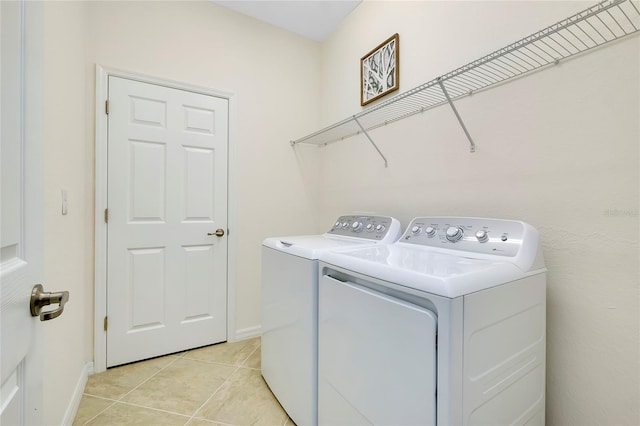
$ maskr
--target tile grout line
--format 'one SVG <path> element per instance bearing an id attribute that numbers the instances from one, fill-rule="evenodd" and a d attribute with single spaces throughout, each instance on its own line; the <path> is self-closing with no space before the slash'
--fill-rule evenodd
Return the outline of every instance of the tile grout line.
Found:
<path id="1" fill-rule="evenodd" d="M 244 365 L 253 355 L 258 349 L 261 349 L 261 340 L 260 342 L 257 346 L 251 353 L 241 364 L 238 368 L 242 368 L 257 371 L 261 371 L 261 368 L 245 367 Z M 282 408 L 285 413 L 285 419 L 282 425 L 282 426 L 286 426 L 290 419 L 289 415 L 284 408 Z M 281 407 L 281 405 L 278 400 L 278 405 L 279 403 Z"/>
<path id="2" fill-rule="evenodd" d="M 196 420 L 204 420 L 205 422 L 217 425 L 226 426 L 235 426 L 235 425 L 228 423 L 224 423 L 224 422 L 208 420 L 209 419 L 196 418 Z M 187 422 L 186 426 L 190 423 L 188 422 Z M 191 421 L 190 419 L 189 421 Z"/>
<path id="3" fill-rule="evenodd" d="M 187 423 L 190 419 L 190 416 L 185 414 L 175 412 L 147 406 L 133 403 L 125 401 L 117 401 L 114 403 L 118 403 L 135 407 L 140 408 L 151 410 L 174 415 L 187 418 Z"/>
<path id="4" fill-rule="evenodd" d="M 244 369 L 257 371 L 261 371 L 261 369 L 260 368 L 250 367 L 240 366 L 240 368 Z"/>
<path id="5" fill-rule="evenodd" d="M 181 356 L 181 358 L 200 362 L 225 366 L 236 367 L 249 368 L 259 370 L 259 368 L 245 367 L 242 365 L 261 347 L 261 343 L 259 343 L 256 348 L 251 351 L 249 355 L 238 364 L 227 363 L 218 361 L 212 361 L 201 359 L 196 358 L 192 358 L 187 356 L 190 351 L 184 352 Z M 202 348 L 197 348 L 200 349 Z"/>
<path id="6" fill-rule="evenodd" d="M 134 407 L 147 409 L 151 410 L 179 416 L 187 418 L 187 422 L 191 420 L 191 416 L 184 414 L 166 410 L 160 409 L 155 407 L 151 407 L 144 405 L 137 404 L 126 401 L 118 400 L 107 398 L 102 397 L 89 394 L 85 394 L 85 395 L 101 399 L 112 402 L 111 404 L 86 422 L 82 425 L 86 425 L 108 409 L 117 404 L 129 405 Z"/>
<path id="7" fill-rule="evenodd" d="M 260 368 L 246 367 L 242 366 L 255 354 L 257 350 L 262 347 L 260 342 L 250 353 L 247 357 L 238 364 L 233 364 L 195 359 L 187 356 L 189 351 L 185 351 L 179 355 L 171 354 L 170 356 L 175 359 L 132 388 L 118 399 L 107 398 L 102 396 L 85 393 L 82 394 L 111 402 L 112 403 L 106 407 L 94 416 L 87 420 L 83 425 L 85 425 L 94 420 L 116 404 L 121 403 L 127 405 L 176 415 L 187 418 L 186 425 L 194 419 L 196 415 L 218 392 L 229 380 L 234 374 L 238 372 L 241 368 L 260 371 Z M 191 416 L 174 412 L 132 403 L 122 400 L 126 397 L 153 378 L 161 372 L 176 362 L 179 359 L 183 359 L 193 361 L 230 367 L 234 367 L 234 370 L 199 408 Z M 227 426 L 234 426 L 231 424 L 215 421 L 217 423 Z"/>
<path id="8" fill-rule="evenodd" d="M 199 362 L 208 364 L 212 364 L 217 365 L 229 367 L 238 367 L 238 365 L 236 364 L 227 363 L 215 361 L 211 361 L 195 358 L 190 358 L 185 356 L 185 357 L 180 358 L 186 360 Z"/>
<path id="9" fill-rule="evenodd" d="M 240 366 L 236 366 L 236 369 L 228 376 L 225 379 L 198 409 L 195 410 L 193 414 L 189 420 L 189 422 L 194 419 L 196 414 L 203 408 L 208 404 L 208 403 L 227 382 L 229 378 L 230 377 L 234 375 L 240 368 Z M 221 423 L 229 426 L 233 426 L 226 423 L 215 421 L 217 423 Z M 210 419 L 205 419 L 208 420 Z"/>
<path id="10" fill-rule="evenodd" d="M 154 377 L 162 371 L 174 363 L 180 358 L 176 357 L 173 360 L 165 366 L 160 369 L 137 385 L 135 386 L 122 396 L 120 398 L 117 402 L 122 402 L 123 398 L 124 398 L 130 394 L 144 384 Z"/>
<path id="11" fill-rule="evenodd" d="M 260 347 L 261 349 L 261 341 L 252 352 L 248 355 L 246 359 L 240 363 L 241 368 L 253 355 Z"/>
<path id="12" fill-rule="evenodd" d="M 87 394 L 86 392 L 82 394 L 88 396 L 95 398 L 107 401 L 115 402 L 119 402 L 118 400 L 101 396 L 88 393 Z"/>
<path id="13" fill-rule="evenodd" d="M 195 416 L 217 393 L 228 381 L 229 378 L 239 371 L 242 366 L 260 347 L 262 343 L 259 343 L 255 349 L 241 362 L 239 364 L 233 365 L 235 369 L 221 384 L 199 408 L 195 410 L 189 421 L 189 422 L 196 417 Z M 229 426 L 234 426 L 229 424 L 217 421 L 215 422 Z M 229 365 L 230 364 L 219 363 L 211 362 L 215 364 Z"/>
<path id="14" fill-rule="evenodd" d="M 105 400 L 112 401 L 110 405 L 106 407 L 94 416 L 85 422 L 83 426 L 95 419 L 117 403 L 119 402 L 123 402 L 122 399 L 128 395 L 140 386 L 145 383 L 160 372 L 166 368 L 174 363 L 179 357 L 175 357 L 172 361 L 142 382 L 135 386 L 130 390 L 126 393 L 119 398 L 121 399 L 116 399 L 108 398 L 83 392 L 83 394 L 93 397 Z M 148 407 L 140 406 L 143 408 L 152 408 Z"/>
<path id="15" fill-rule="evenodd" d="M 108 409 L 117 403 L 118 401 L 106 398 L 98 397 L 98 398 L 106 400 L 111 401 L 111 404 L 106 407 L 95 415 L 87 420 L 88 421 L 84 422 L 82 426 L 86 425 L 90 422 L 95 419 L 102 414 Z M 87 395 L 93 397 L 97 397 L 86 393 L 82 395 Z"/>

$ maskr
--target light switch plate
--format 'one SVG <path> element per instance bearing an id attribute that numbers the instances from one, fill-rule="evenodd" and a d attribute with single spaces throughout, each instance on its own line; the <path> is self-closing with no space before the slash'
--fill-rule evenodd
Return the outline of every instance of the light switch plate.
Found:
<path id="1" fill-rule="evenodd" d="M 68 210 L 67 199 L 67 190 L 63 189 L 61 191 L 62 206 L 61 211 L 62 215 L 67 215 Z"/>

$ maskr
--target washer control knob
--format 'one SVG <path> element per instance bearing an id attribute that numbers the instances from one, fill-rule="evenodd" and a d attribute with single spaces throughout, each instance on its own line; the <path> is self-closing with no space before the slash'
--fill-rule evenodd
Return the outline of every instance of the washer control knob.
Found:
<path id="1" fill-rule="evenodd" d="M 348 221 L 347 223 L 346 221 L 342 223 L 342 228 L 345 229 L 349 226 Z"/>
<path id="2" fill-rule="evenodd" d="M 452 242 L 455 242 L 461 239 L 463 235 L 463 231 L 461 228 L 457 227 L 449 227 L 446 231 L 446 239 Z"/>
<path id="3" fill-rule="evenodd" d="M 375 228 L 373 224 L 369 223 L 368 225 L 367 223 L 366 230 L 369 232 L 373 232 Z"/>
<path id="4" fill-rule="evenodd" d="M 337 221 L 334 226 L 334 228 L 340 228 L 341 226 L 341 222 L 339 221 Z"/>
<path id="5" fill-rule="evenodd" d="M 376 225 L 375 230 L 379 233 L 380 233 L 384 232 L 386 228 L 385 225 L 381 224 L 377 224 L 379 225 Z"/>
<path id="6" fill-rule="evenodd" d="M 352 230 L 358 232 L 356 231 L 360 231 L 362 227 L 362 223 L 358 221 L 354 221 L 351 226 Z"/>
<path id="7" fill-rule="evenodd" d="M 413 226 L 411 230 L 412 234 L 416 235 L 420 234 L 420 233 L 422 229 L 421 227 L 416 225 L 417 226 Z"/>
<path id="8" fill-rule="evenodd" d="M 425 227 L 425 234 L 430 238 L 435 236 L 436 234 L 436 230 L 434 227 L 430 226 L 429 225 L 426 229 Z"/>
<path id="9" fill-rule="evenodd" d="M 507 234 L 503 234 L 501 237 L 501 241 L 506 242 L 508 240 L 508 236 Z"/>
<path id="10" fill-rule="evenodd" d="M 484 230 L 478 230 L 475 234 L 475 236 L 480 243 L 483 243 L 488 241 L 488 233 Z"/>

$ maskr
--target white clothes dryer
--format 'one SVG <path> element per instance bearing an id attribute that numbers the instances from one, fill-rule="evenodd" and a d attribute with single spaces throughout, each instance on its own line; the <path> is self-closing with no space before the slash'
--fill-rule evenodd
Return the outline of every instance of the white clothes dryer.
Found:
<path id="1" fill-rule="evenodd" d="M 262 244 L 262 321 L 261 368 L 263 377 L 282 406 L 294 422 L 300 426 L 317 424 L 317 355 L 318 257 L 322 252 L 330 249 L 363 247 L 395 242 L 401 234 L 401 224 L 394 218 L 383 216 L 372 216 L 353 215 L 341 216 L 327 233 L 318 235 L 267 238 Z"/>
<path id="2" fill-rule="evenodd" d="M 320 425 L 542 425 L 545 420 L 545 357 L 546 273 L 537 230 L 526 223 L 496 219 L 433 217 L 414 219 L 397 243 L 375 247 L 327 251 L 320 254 L 319 315 L 318 419 Z"/>

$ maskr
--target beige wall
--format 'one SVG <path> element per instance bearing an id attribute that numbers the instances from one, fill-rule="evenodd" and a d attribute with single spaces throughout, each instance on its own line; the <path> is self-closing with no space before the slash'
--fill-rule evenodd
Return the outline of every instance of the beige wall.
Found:
<path id="1" fill-rule="evenodd" d="M 457 105 L 479 149 L 470 155 L 465 137 L 448 108 L 441 108 L 378 130 L 371 134 L 390 161 L 388 170 L 364 138 L 354 138 L 322 149 L 300 146 L 292 150 L 286 142 L 359 111 L 358 58 L 394 32 L 400 33 L 402 92 L 571 14 L 587 4 L 572 2 L 364 2 L 324 44 L 314 43 L 206 2 L 48 2 L 45 9 L 46 41 L 45 278 L 49 289 L 71 289 L 71 300 L 63 317 L 46 325 L 49 356 L 45 381 L 45 419 L 59 425 L 85 363 L 93 360 L 93 248 L 95 63 L 232 92 L 237 95 L 237 128 L 233 142 L 232 183 L 238 250 L 234 266 L 237 287 L 236 330 L 254 330 L 260 326 L 260 241 L 267 236 L 321 231 L 339 214 L 353 210 L 377 211 L 397 216 L 406 224 L 414 215 L 443 214 L 514 218 L 527 221 L 541 230 L 548 268 L 548 424 L 638 424 L 638 304 L 639 86 L 638 38 L 627 40 L 528 77 L 460 101 Z M 69 190 L 69 216 L 59 215 L 59 189 Z"/>
<path id="2" fill-rule="evenodd" d="M 93 140 L 87 137 L 86 131 L 90 117 L 85 108 L 86 95 L 85 90 L 86 71 L 85 58 L 86 23 L 84 3 L 78 2 L 45 2 L 44 11 L 44 72 L 44 171 L 44 254 L 44 284 L 47 291 L 69 290 L 70 299 L 62 316 L 55 320 L 42 324 L 45 338 L 44 419 L 48 425 L 60 424 L 87 362 L 92 359 L 92 353 L 87 351 L 87 346 L 93 342 L 90 330 L 92 306 L 93 266 L 93 220 L 92 216 L 93 192 Z M 66 189 L 68 194 L 68 215 L 61 215 L 61 189 Z"/>
<path id="3" fill-rule="evenodd" d="M 235 332 L 259 333 L 261 320 L 260 243 L 268 235 L 303 233 L 316 226 L 310 182 L 315 181 L 312 168 L 301 171 L 297 164 L 305 158 L 288 145 L 289 140 L 318 125 L 319 44 L 220 7 L 208 1 L 140 2 L 46 2 L 46 78 L 45 146 L 46 224 L 45 239 L 47 289 L 70 289 L 71 300 L 63 316 L 47 325 L 48 361 L 45 382 L 45 417 L 48 425 L 61 423 L 85 364 L 93 361 L 94 283 L 94 174 L 95 68 L 96 64 L 231 92 L 236 96 L 237 118 L 230 165 L 232 201 L 230 215 L 236 226 L 230 230 L 238 241 L 234 264 L 230 265 L 230 275 L 235 275 L 236 305 L 229 308 L 235 312 Z M 69 191 L 69 215 L 60 215 L 60 191 L 63 187 Z"/>
<path id="4" fill-rule="evenodd" d="M 88 62 L 231 92 L 237 96 L 237 126 L 230 150 L 232 154 L 230 169 L 232 199 L 236 200 L 229 213 L 236 225 L 230 232 L 238 241 L 235 265 L 229 265 L 236 276 L 236 332 L 259 327 L 261 320 L 260 293 L 260 243 L 264 237 L 285 229 L 291 232 L 303 232 L 314 224 L 310 197 L 296 164 L 296 155 L 287 142 L 292 136 L 317 123 L 318 109 L 318 44 L 205 1 L 139 2 L 90 2 L 88 20 L 90 45 Z"/>
<path id="5" fill-rule="evenodd" d="M 477 152 L 470 155 L 467 140 L 448 106 L 436 109 L 370 133 L 390 162 L 388 169 L 364 137 L 352 138 L 316 151 L 322 174 L 319 191 L 320 223 L 330 223 L 337 214 L 352 210 L 374 211 L 394 215 L 405 224 L 417 215 L 462 215 L 519 219 L 531 223 L 541 231 L 548 272 L 547 425 L 632 425 L 640 422 L 639 365 L 638 253 L 640 71 L 638 57 L 640 41 L 636 36 L 538 73 L 459 101 L 456 105 L 477 145 Z M 322 46 L 322 126 L 359 112 L 358 58 L 395 32 L 400 34 L 401 91 L 407 90 L 540 29 L 593 4 L 574 2 L 393 2 L 364 1 Z"/>

